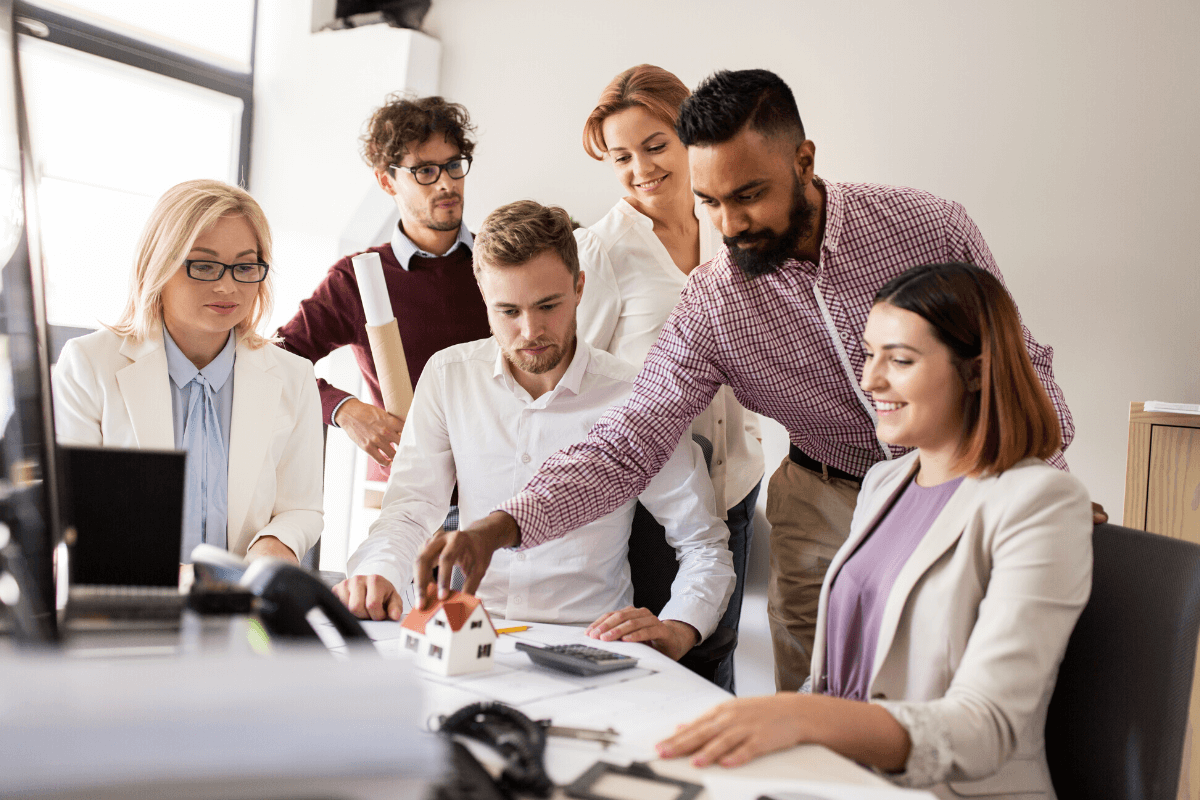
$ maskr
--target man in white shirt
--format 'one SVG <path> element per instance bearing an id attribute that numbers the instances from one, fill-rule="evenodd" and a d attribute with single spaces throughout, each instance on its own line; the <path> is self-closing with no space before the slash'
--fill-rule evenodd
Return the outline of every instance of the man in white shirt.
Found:
<path id="1" fill-rule="evenodd" d="M 551 453 L 579 441 L 609 407 L 623 402 L 631 391 L 637 368 L 577 340 L 575 315 L 584 284 L 569 218 L 563 210 L 523 200 L 495 210 L 485 221 L 475 241 L 474 267 L 494 337 L 447 348 L 432 357 L 421 377 L 393 464 L 380 518 L 347 564 L 351 577 L 334 590 L 359 617 L 398 619 L 402 613 L 401 589 L 408 585 L 416 553 L 443 519 L 457 481 L 461 519 L 468 524 L 487 515 L 500 502 L 521 489 Z M 628 540 L 635 506 L 633 498 L 613 512 L 559 540 L 527 551 L 497 550 L 476 593 L 491 613 L 504 618 L 561 623 L 590 623 L 588 634 L 601 640 L 645 641 L 676 660 L 714 631 L 735 580 L 725 527 L 714 514 L 713 490 L 698 449 L 687 436 L 639 499 L 666 529 L 666 537 L 679 553 L 679 571 L 673 582 L 671 598 L 659 615 L 629 606 L 633 595 L 627 559 Z"/>

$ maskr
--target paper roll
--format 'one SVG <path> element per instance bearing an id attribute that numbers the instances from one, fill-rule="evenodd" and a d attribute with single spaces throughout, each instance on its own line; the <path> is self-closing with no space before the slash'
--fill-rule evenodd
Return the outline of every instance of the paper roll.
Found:
<path id="1" fill-rule="evenodd" d="M 395 318 L 382 269 L 381 261 L 377 252 L 367 252 L 352 257 L 352 262 L 362 301 L 368 327 L 385 325 Z"/>
<path id="2" fill-rule="evenodd" d="M 392 318 L 386 324 L 378 326 L 367 325 L 366 329 L 386 411 L 402 419 L 406 418 L 413 398 L 413 388 L 396 320 Z"/>

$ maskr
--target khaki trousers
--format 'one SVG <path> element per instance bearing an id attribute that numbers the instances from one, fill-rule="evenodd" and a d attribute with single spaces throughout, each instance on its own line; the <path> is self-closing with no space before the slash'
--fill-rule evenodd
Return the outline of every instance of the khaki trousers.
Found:
<path id="1" fill-rule="evenodd" d="M 818 602 L 824 577 L 834 555 L 847 538 L 861 484 L 837 478 L 825 478 L 785 458 L 769 481 L 766 514 L 770 526 L 770 571 L 768 587 L 768 614 L 774 653 L 777 691 L 794 691 L 800 688 L 809 674 L 816 626 Z"/>

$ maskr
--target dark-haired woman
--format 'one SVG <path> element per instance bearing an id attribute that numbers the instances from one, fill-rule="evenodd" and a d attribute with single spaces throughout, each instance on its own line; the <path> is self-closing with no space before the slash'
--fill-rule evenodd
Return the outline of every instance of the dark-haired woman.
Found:
<path id="1" fill-rule="evenodd" d="M 596 225 L 576 231 L 581 269 L 587 274 L 587 284 L 578 312 L 578 337 L 635 365 L 641 365 L 678 300 L 691 271 L 715 257 L 722 240 L 704 212 L 697 215 L 689 177 L 687 152 L 673 129 L 681 104 L 690 92 L 677 76 L 656 66 L 643 64 L 617 75 L 605 88 L 584 127 L 584 150 L 593 158 L 609 162 L 626 195 Z M 692 432 L 711 444 L 710 471 L 719 513 L 726 518 L 738 581 L 721 624 L 737 630 L 752 522 L 764 467 L 757 416 L 743 409 L 728 386 L 723 386 L 707 409 L 693 422 Z M 732 659 L 719 667 L 718 682 L 733 690 Z"/>
<path id="2" fill-rule="evenodd" d="M 942 796 L 1055 797 L 1045 759 L 1043 734 L 1046 712 L 1066 643 L 1090 592 L 1092 518 L 1088 494 L 1078 479 L 1043 462 L 1060 447 L 1060 433 L 1054 410 L 1027 356 L 1015 305 L 994 276 L 969 264 L 919 266 L 890 281 L 877 295 L 862 338 L 866 357 L 861 383 L 876 404 L 880 439 L 917 449 L 902 458 L 878 464 L 866 474 L 848 540 L 833 559 L 822 588 L 809 693 L 736 700 L 717 707 L 658 745 L 664 758 L 692 754 L 694 764 L 739 765 L 762 754 L 801 743 L 818 743 L 887 773 L 904 785 L 931 786 Z"/>

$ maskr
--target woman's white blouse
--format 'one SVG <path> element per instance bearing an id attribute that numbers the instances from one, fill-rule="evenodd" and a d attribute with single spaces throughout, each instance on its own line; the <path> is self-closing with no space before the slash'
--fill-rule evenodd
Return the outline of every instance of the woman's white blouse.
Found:
<path id="1" fill-rule="evenodd" d="M 575 231 L 581 267 L 587 277 L 577 317 L 579 339 L 640 367 L 678 300 L 688 278 L 672 261 L 670 254 L 654 232 L 652 221 L 622 198 L 597 224 Z M 739 503 L 760 482 L 765 470 L 759 425 L 756 415 L 742 407 L 729 387 L 723 385 L 708 408 L 693 422 L 692 431 L 708 439 L 714 445 L 710 471 L 718 509 L 727 509 Z M 720 236 L 702 210 L 697 214 L 700 224 L 700 269 L 715 256 L 722 244 Z"/>

